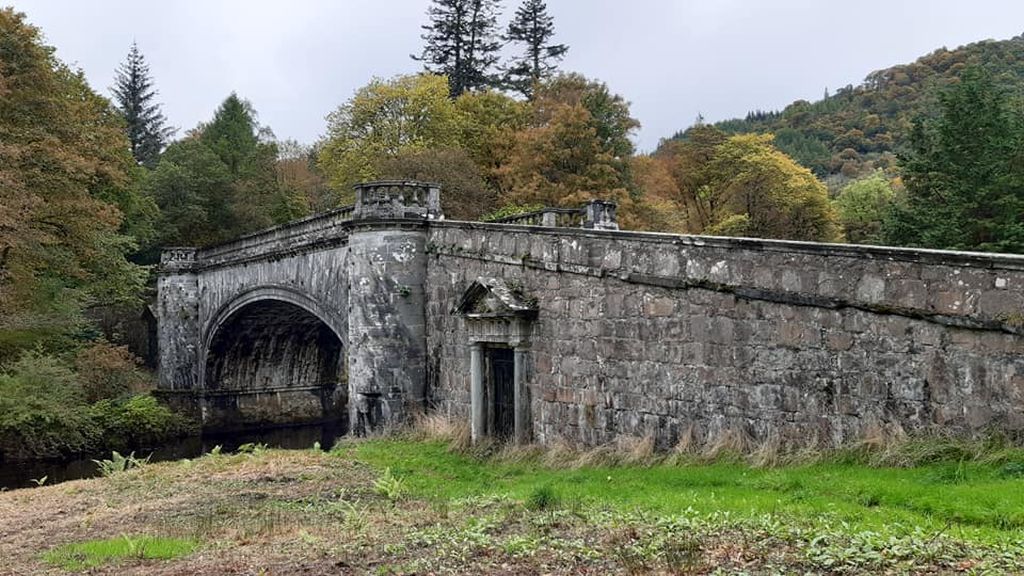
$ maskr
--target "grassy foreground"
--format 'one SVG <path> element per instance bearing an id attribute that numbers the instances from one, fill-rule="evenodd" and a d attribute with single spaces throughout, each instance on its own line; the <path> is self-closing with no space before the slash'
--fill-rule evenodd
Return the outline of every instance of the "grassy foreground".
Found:
<path id="1" fill-rule="evenodd" d="M 909 573 L 1024 574 L 1024 461 L 941 461 L 912 468 L 876 468 L 841 461 L 774 468 L 753 468 L 737 462 L 559 467 L 543 464 L 551 458 L 530 453 L 487 459 L 451 452 L 443 442 L 389 439 L 344 443 L 331 452 L 254 450 L 248 453 L 208 455 L 194 460 L 147 465 L 108 477 L 0 493 L 0 574 L 63 573 L 85 569 L 91 574 L 412 574 L 451 573 L 550 574 L 663 573 L 668 574 Z"/>

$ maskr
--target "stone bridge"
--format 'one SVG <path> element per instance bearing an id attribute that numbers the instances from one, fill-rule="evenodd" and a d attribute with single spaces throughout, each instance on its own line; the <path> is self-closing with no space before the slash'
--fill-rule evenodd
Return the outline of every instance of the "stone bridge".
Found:
<path id="1" fill-rule="evenodd" d="M 728 437 L 806 444 L 838 444 L 877 430 L 914 430 L 937 427 L 966 434 L 995 429 L 1018 435 L 1024 432 L 1024 257 L 1018 256 L 618 231 L 612 205 L 596 201 L 579 210 L 546 210 L 491 223 L 444 221 L 437 186 L 410 182 L 380 182 L 357 186 L 357 204 L 205 249 L 175 248 L 164 251 L 158 288 L 159 388 L 167 400 L 194 411 L 209 430 L 342 419 L 358 434 L 398 425 L 421 411 L 436 411 L 471 423 L 474 438 L 493 436 L 522 442 L 558 439 L 595 444 L 628 435 L 653 437 L 659 446 Z"/>

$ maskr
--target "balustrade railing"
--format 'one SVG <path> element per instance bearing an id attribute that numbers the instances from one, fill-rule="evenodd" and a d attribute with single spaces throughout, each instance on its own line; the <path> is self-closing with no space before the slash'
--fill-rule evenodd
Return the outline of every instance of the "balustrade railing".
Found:
<path id="1" fill-rule="evenodd" d="M 617 230 L 616 210 L 618 206 L 614 203 L 598 200 L 594 200 L 579 208 L 549 208 L 488 220 L 489 223 L 524 225 L 531 226 Z"/>
<path id="2" fill-rule="evenodd" d="M 413 181 L 396 181 L 369 182 L 356 185 L 356 202 L 352 215 L 354 219 L 381 218 L 415 218 L 438 219 L 442 218 L 440 207 L 440 185 Z"/>

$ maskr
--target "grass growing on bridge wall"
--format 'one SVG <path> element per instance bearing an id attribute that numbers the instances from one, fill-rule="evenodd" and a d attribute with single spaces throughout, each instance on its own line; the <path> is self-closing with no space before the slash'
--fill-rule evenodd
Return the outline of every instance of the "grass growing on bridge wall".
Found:
<path id="1" fill-rule="evenodd" d="M 926 464 L 901 468 L 865 465 L 863 455 L 799 465 L 756 468 L 727 457 L 709 462 L 669 462 L 652 460 L 613 466 L 548 463 L 553 453 L 528 452 L 487 458 L 452 450 L 447 442 L 434 440 L 378 439 L 343 442 L 331 452 L 253 449 L 241 454 L 213 454 L 192 460 L 146 465 L 108 477 L 0 493 L 0 555 L 15 574 L 53 570 L 49 563 L 82 542 L 115 541 L 126 533 L 194 543 L 180 558 L 160 559 L 131 554 L 96 564 L 91 573 L 116 574 L 329 573 L 386 574 L 460 573 L 544 574 L 879 573 L 1019 573 L 1024 571 L 1024 454 L 1012 448 L 974 452 L 933 444 L 931 449 L 909 446 L 904 453 L 926 459 Z"/>

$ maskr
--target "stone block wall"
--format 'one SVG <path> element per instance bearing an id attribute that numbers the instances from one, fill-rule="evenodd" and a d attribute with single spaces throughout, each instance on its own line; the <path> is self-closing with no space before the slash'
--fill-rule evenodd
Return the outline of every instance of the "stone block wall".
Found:
<path id="1" fill-rule="evenodd" d="M 445 222 L 431 222 L 427 246 L 426 330 L 430 399 L 436 408 L 458 418 L 469 418 L 469 353 L 465 319 L 451 313 L 469 283 L 483 275 L 516 283 L 539 307 L 527 359 L 533 438 L 544 443 L 560 437 L 595 445 L 623 435 L 652 436 L 665 448 L 692 434 L 698 441 L 738 432 L 758 441 L 774 437 L 783 442 L 833 444 L 850 441 L 877 427 L 908 430 L 936 427 L 971 434 L 993 428 L 1024 434 L 1024 261 L 1023 257 L 759 240 L 731 239 Z"/>

